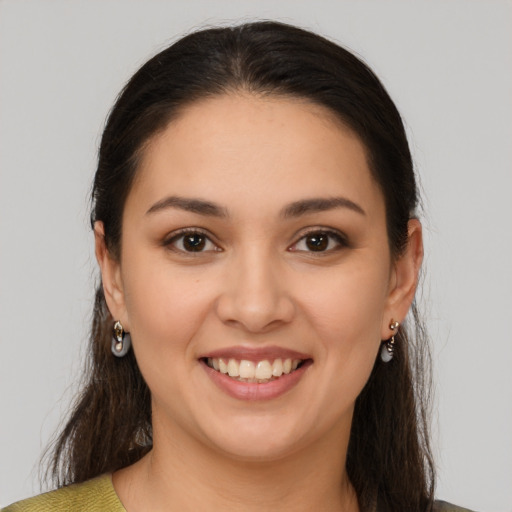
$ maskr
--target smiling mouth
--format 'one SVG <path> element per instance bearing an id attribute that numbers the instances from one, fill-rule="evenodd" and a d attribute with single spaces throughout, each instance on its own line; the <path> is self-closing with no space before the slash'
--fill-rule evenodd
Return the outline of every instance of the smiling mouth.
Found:
<path id="1" fill-rule="evenodd" d="M 272 361 L 268 360 L 263 360 L 256 362 L 243 359 L 239 360 L 232 358 L 228 359 L 222 358 L 212 358 L 210 357 L 201 359 L 208 367 L 237 381 L 241 382 L 262 384 L 274 381 L 285 375 L 287 375 L 302 367 L 306 360 L 286 358 L 287 359 L 277 358 Z"/>

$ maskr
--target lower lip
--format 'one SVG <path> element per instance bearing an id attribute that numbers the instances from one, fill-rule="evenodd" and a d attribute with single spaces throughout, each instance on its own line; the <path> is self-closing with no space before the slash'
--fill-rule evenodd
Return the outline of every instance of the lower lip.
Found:
<path id="1" fill-rule="evenodd" d="M 288 374 L 284 374 L 280 377 L 266 383 L 255 383 L 243 382 L 233 379 L 226 374 L 219 372 L 208 366 L 202 359 L 201 363 L 207 374 L 220 389 L 230 396 L 240 400 L 253 401 L 270 400 L 279 397 L 294 387 L 298 383 L 305 373 L 306 369 L 312 364 L 312 360 L 307 360 L 297 369 Z"/>

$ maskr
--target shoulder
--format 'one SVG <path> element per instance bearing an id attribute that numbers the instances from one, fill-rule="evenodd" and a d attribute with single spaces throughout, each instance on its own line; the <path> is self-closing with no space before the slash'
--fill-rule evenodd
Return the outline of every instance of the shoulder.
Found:
<path id="1" fill-rule="evenodd" d="M 472 511 L 466 508 L 456 506 L 452 504 L 442 501 L 436 501 L 435 503 L 434 512 L 472 512 Z"/>
<path id="2" fill-rule="evenodd" d="M 85 482 L 68 486 L 18 502 L 3 508 L 0 512 L 67 512 L 71 510 L 74 512 L 102 512 L 106 510 L 110 512 L 126 512 L 114 490 L 110 475 L 103 475 Z"/>

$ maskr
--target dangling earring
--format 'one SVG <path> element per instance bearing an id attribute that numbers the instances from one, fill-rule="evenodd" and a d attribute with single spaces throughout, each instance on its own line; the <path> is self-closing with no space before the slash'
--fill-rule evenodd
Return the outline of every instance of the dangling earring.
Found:
<path id="1" fill-rule="evenodd" d="M 389 327 L 393 332 L 391 338 L 383 342 L 381 346 L 380 356 L 382 361 L 386 363 L 390 361 L 394 357 L 395 343 L 395 336 L 397 332 L 399 326 L 399 322 L 392 320 Z"/>
<path id="2" fill-rule="evenodd" d="M 129 333 L 125 332 L 122 325 L 120 321 L 116 321 L 114 325 L 112 338 L 111 345 L 111 350 L 114 356 L 121 358 L 125 356 L 128 352 L 131 346 L 131 337 Z"/>

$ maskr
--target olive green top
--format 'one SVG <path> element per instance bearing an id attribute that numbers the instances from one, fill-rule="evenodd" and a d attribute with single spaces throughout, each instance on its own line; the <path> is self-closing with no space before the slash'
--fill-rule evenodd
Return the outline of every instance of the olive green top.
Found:
<path id="1" fill-rule="evenodd" d="M 114 489 L 110 473 L 79 484 L 71 485 L 18 502 L 1 509 L 0 512 L 122 512 L 126 512 Z M 445 502 L 437 501 L 436 506 L 436 512 L 472 512 L 467 509 L 457 507 Z"/>
<path id="2" fill-rule="evenodd" d="M 3 508 L 0 512 L 108 512 L 126 512 L 117 495 L 115 492 L 110 474 L 106 474 L 79 484 L 74 484 L 24 500 L 18 502 Z"/>

